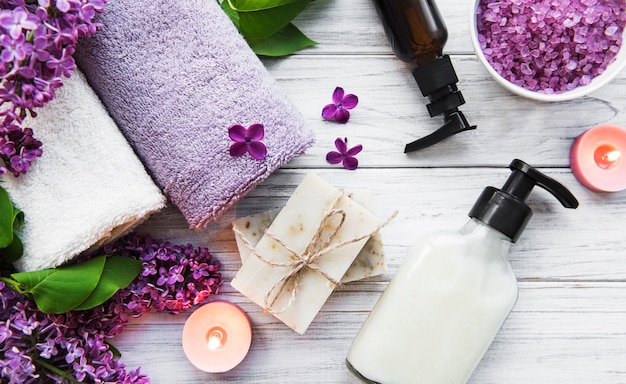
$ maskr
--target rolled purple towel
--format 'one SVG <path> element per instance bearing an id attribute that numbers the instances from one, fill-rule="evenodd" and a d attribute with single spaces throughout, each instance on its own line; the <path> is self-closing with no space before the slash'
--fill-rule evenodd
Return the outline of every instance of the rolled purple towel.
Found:
<path id="1" fill-rule="evenodd" d="M 225 210 L 278 168 L 313 144 L 314 136 L 297 109 L 278 88 L 276 83 L 221 9 L 215 0 L 161 0 L 150 2 L 131 0 L 108 0 L 105 10 L 96 20 L 104 25 L 93 38 L 82 41 L 75 55 L 77 63 L 119 127 L 164 192 L 181 211 L 192 228 L 201 229 L 221 216 Z M 233 158 L 228 151 L 232 143 L 227 130 L 234 123 L 246 127 L 260 122 L 265 128 L 264 142 L 268 155 L 264 160 L 256 160 L 248 154 Z"/>

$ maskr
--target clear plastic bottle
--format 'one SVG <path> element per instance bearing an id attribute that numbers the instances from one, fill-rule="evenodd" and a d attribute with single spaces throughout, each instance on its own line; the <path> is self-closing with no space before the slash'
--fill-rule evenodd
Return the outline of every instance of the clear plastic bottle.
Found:
<path id="1" fill-rule="evenodd" d="M 419 239 L 381 297 L 352 344 L 347 360 L 348 368 L 366 383 L 401 384 L 411 383 L 426 384 L 461 384 L 467 381 L 513 307 L 517 298 L 517 281 L 507 259 L 510 245 L 517 240 L 533 213 L 524 201 L 534 186 L 538 185 L 549 191 L 567 208 L 578 207 L 578 201 L 565 187 L 520 160 L 514 160 L 509 167 L 514 171 L 501 190 L 487 186 L 470 212 L 471 219 L 458 231 L 440 232 L 425 235 Z"/>

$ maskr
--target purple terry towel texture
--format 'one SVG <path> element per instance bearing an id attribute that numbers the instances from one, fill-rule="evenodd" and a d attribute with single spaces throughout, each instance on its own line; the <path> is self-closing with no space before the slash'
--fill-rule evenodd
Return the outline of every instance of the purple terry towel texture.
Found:
<path id="1" fill-rule="evenodd" d="M 133 0 L 109 0 L 98 20 L 103 26 L 93 38 L 82 40 L 75 55 L 77 63 L 119 127 L 164 192 L 183 214 L 191 228 L 200 229 L 221 216 L 225 210 L 273 172 L 313 144 L 314 135 L 294 106 L 278 88 L 276 83 L 221 9 L 215 0 L 157 0 L 148 2 Z M 239 124 L 247 127 L 254 123 L 263 123 L 268 156 L 263 160 L 255 160 L 249 154 L 236 158 L 228 154 L 231 143 L 227 130 L 232 124 Z"/>

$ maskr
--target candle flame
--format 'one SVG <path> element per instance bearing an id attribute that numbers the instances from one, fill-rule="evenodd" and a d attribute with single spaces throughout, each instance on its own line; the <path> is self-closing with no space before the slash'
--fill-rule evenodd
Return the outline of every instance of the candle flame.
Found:
<path id="1" fill-rule="evenodd" d="M 211 350 L 215 350 L 219 349 L 222 345 L 223 333 L 219 330 L 215 330 L 210 333 L 208 340 L 208 349 Z"/>
<path id="2" fill-rule="evenodd" d="M 595 150 L 594 155 L 594 160 L 598 167 L 605 170 L 609 170 L 615 168 L 621 161 L 622 157 L 622 153 L 614 146 L 609 144 L 605 144 L 600 146 Z"/>
<path id="3" fill-rule="evenodd" d="M 614 163 L 615 162 L 621 158 L 621 152 L 616 150 L 615 150 L 608 153 L 603 156 L 602 157 L 603 160 L 610 163 Z"/>

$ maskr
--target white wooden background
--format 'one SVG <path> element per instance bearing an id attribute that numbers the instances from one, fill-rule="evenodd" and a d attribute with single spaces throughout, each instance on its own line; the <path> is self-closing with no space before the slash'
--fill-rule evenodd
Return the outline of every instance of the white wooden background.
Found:
<path id="1" fill-rule="evenodd" d="M 155 383 L 357 383 L 343 364 L 351 341 L 407 252 L 417 234 L 427 230 L 460 227 L 467 219 L 467 212 L 485 185 L 501 186 L 509 173 L 508 163 L 517 156 L 566 184 L 581 201 L 578 210 L 564 210 L 548 193 L 537 189 L 529 200 L 536 213 L 519 242 L 513 246 L 509 259 L 521 285 L 518 302 L 469 383 L 581 383 L 626 384 L 626 192 L 608 194 L 591 192 L 579 185 L 569 170 L 568 151 L 575 137 L 600 122 L 626 125 L 626 72 L 601 90 L 577 100 L 550 104 L 530 101 L 509 93 L 493 82 L 474 56 L 468 34 L 471 0 L 441 0 L 437 2 L 450 32 L 446 52 L 450 54 L 460 79 L 459 86 L 468 102 L 461 108 L 478 130 L 462 133 L 431 148 L 408 155 L 403 154 L 404 144 L 433 131 L 442 124 L 442 117 L 430 118 L 408 66 L 394 57 L 370 0 L 315 0 L 296 20 L 296 24 L 320 45 L 284 59 L 264 59 L 264 63 L 316 132 L 317 145 L 269 178 L 201 234 L 188 229 L 180 213 L 172 207 L 154 216 L 139 229 L 174 242 L 207 246 L 222 263 L 225 282 L 219 297 L 239 304 L 249 315 L 253 325 L 253 342 L 247 358 L 231 372 L 213 375 L 196 370 L 186 359 L 181 348 L 181 332 L 188 313 L 179 315 L 150 314 L 134 321 L 114 341 L 129 368 L 140 365 Z M 305 174 L 313 170 L 338 187 L 369 188 L 381 217 L 399 209 L 400 215 L 383 230 L 389 273 L 369 280 L 348 284 L 336 290 L 304 335 L 298 335 L 231 288 L 228 283 L 240 266 L 231 227 L 233 218 L 282 206 Z M 359 96 L 360 102 L 346 126 L 323 121 L 319 115 L 336 85 Z M 325 155 L 337 137 L 348 137 L 351 144 L 362 143 L 365 149 L 358 157 L 361 166 L 353 172 L 325 163 Z"/>

